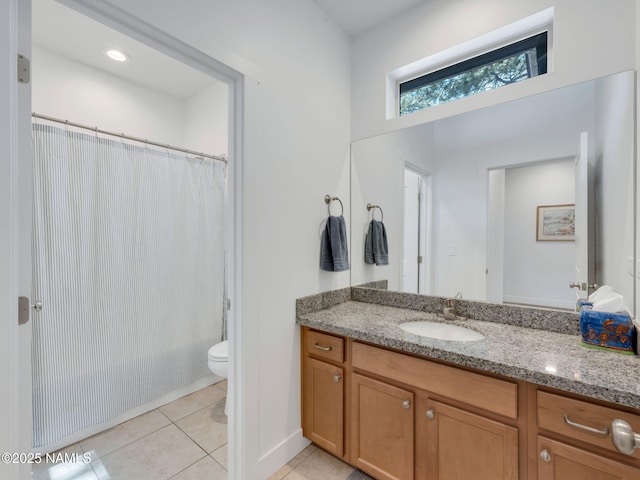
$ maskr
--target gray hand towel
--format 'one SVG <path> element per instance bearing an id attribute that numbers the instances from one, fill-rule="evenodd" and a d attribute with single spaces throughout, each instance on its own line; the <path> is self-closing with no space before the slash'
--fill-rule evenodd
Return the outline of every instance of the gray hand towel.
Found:
<path id="1" fill-rule="evenodd" d="M 369 264 L 384 265 L 388 265 L 388 245 L 387 241 L 386 230 L 383 223 L 375 220 L 371 220 L 365 240 L 365 263 Z"/>
<path id="2" fill-rule="evenodd" d="M 349 266 L 347 241 L 346 224 L 342 215 L 338 216 L 329 216 L 322 236 L 321 243 L 320 268 L 326 271 L 334 271 L 336 272 L 348 270 Z"/>

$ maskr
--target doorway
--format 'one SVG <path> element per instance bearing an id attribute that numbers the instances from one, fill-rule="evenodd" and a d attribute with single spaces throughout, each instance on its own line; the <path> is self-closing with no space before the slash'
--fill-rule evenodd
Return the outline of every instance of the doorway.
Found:
<path id="1" fill-rule="evenodd" d="M 404 186 L 404 218 L 403 251 L 402 291 L 412 293 L 427 293 L 429 289 L 427 272 L 428 266 L 428 247 L 429 232 L 428 223 L 430 203 L 428 200 L 430 192 L 430 177 L 405 167 Z"/>
<path id="2" fill-rule="evenodd" d="M 537 214 L 540 206 L 567 205 L 572 206 L 576 204 L 575 187 L 575 160 L 569 157 L 540 161 L 487 171 L 488 205 L 487 302 L 539 306 L 573 310 L 575 303 L 575 293 L 567 287 L 572 280 L 575 269 L 576 246 L 574 241 L 542 241 L 537 238 Z"/>
<path id="3" fill-rule="evenodd" d="M 156 38 L 158 45 L 162 44 L 162 50 L 183 63 L 187 63 L 205 76 L 223 83 L 228 89 L 228 97 L 224 102 L 228 110 L 225 116 L 228 129 L 224 136 L 229 145 L 226 152 L 218 150 L 213 153 L 227 153 L 230 165 L 228 180 L 230 188 L 228 211 L 227 259 L 229 267 L 227 271 L 227 283 L 229 287 L 229 296 L 234 303 L 240 299 L 239 283 L 235 267 L 238 261 L 240 252 L 235 251 L 235 246 L 242 243 L 236 240 L 241 233 L 237 225 L 239 221 L 234 215 L 235 209 L 234 198 L 240 189 L 240 183 L 236 173 L 240 171 L 240 162 L 238 132 L 234 127 L 233 119 L 239 115 L 240 106 L 238 100 L 241 96 L 241 76 L 227 69 L 221 72 L 218 64 L 215 60 L 189 52 L 189 47 L 182 45 L 176 45 L 174 50 L 170 45 L 173 39 Z M 235 369 L 232 361 L 230 368 L 230 391 L 233 398 L 234 385 L 238 387 L 239 379 L 235 380 L 233 373 Z M 241 308 L 233 308 L 233 318 L 229 317 L 229 324 L 240 322 L 239 313 Z M 230 345 L 231 357 L 235 359 L 239 354 L 233 344 L 240 345 L 239 339 Z M 230 430 L 233 430 L 233 412 L 238 410 L 234 409 L 232 400 L 230 408 Z M 150 46 L 154 48 L 154 38 L 148 34 L 145 38 Z M 230 459 L 230 469 L 233 469 L 233 446 L 231 446 Z M 34 109 L 41 110 L 37 103 L 42 104 L 41 100 L 35 99 L 34 104 Z M 39 0 L 34 0 L 34 14 L 37 15 L 37 11 Z M 229 329 L 229 333 L 232 338 L 235 330 L 232 325 Z M 73 118 L 69 119 L 91 123 L 81 118 Z M 228 441 L 232 444 L 234 435 L 230 433 Z M 34 42 L 38 34 L 34 24 Z M 182 142 L 172 141 L 167 143 L 182 145 Z M 103 128 L 110 126 L 100 122 L 99 127 Z M 194 124 L 202 126 L 202 122 L 195 120 Z M 33 63 L 36 75 L 38 63 Z M 195 147 L 200 151 L 205 151 L 210 149 Z M 236 394 L 236 401 L 241 402 L 241 398 Z M 105 105 L 103 111 L 108 109 L 109 105 Z M 77 89 L 68 93 L 78 93 Z M 126 29 L 134 28 L 129 24 Z M 158 138 L 153 137 L 149 134 L 150 139 Z M 147 138 L 145 133 L 142 137 Z M 45 55 L 40 54 L 43 59 Z"/>

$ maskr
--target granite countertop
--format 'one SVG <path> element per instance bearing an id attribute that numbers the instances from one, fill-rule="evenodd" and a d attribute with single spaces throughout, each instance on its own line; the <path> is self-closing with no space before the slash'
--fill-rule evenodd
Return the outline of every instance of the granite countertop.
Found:
<path id="1" fill-rule="evenodd" d="M 485 371 L 635 408 L 640 410 L 640 357 L 587 348 L 579 345 L 579 335 L 554 332 L 501 323 L 468 319 L 444 321 L 438 314 L 346 299 L 340 303 L 319 310 L 297 313 L 298 324 L 382 346 Z M 472 342 L 459 342 L 431 339 L 406 332 L 398 327 L 400 323 L 420 320 L 437 321 L 459 325 L 482 333 L 486 339 Z"/>

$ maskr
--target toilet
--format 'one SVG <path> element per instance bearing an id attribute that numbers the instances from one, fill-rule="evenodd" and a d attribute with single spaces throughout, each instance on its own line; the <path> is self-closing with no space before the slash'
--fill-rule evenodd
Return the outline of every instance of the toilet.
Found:
<path id="1" fill-rule="evenodd" d="M 228 378 L 228 340 L 225 340 L 211 347 L 208 352 L 208 368 L 216 375 L 223 378 Z M 225 403 L 225 414 L 228 414 L 228 399 L 229 395 L 227 395 Z"/>

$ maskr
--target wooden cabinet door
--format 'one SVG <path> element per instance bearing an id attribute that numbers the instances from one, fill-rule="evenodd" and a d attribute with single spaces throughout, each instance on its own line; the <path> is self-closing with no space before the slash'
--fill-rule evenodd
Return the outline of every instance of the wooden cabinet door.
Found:
<path id="1" fill-rule="evenodd" d="M 518 478 L 518 432 L 516 428 L 486 418 L 430 399 L 427 403 L 427 478 L 434 479 L 514 480 Z"/>
<path id="2" fill-rule="evenodd" d="M 351 392 L 351 432 L 352 446 L 351 463 L 380 480 L 412 480 L 414 475 L 414 404 L 413 393 L 357 374 L 353 374 Z"/>
<path id="3" fill-rule="evenodd" d="M 575 479 L 586 480 L 635 480 L 640 479 L 640 469 L 628 466 L 621 463 L 568 445 L 539 436 L 538 441 L 538 480 L 571 480 Z"/>
<path id="4" fill-rule="evenodd" d="M 311 358 L 306 358 L 303 384 L 303 435 L 324 449 L 340 457 L 344 456 L 344 377 L 342 368 Z"/>

